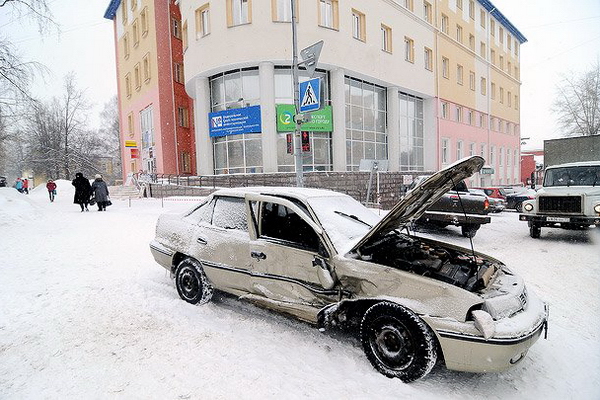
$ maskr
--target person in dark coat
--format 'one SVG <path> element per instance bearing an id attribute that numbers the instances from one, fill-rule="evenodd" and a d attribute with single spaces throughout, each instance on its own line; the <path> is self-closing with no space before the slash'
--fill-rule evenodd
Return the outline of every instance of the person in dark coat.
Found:
<path id="1" fill-rule="evenodd" d="M 96 201 L 98 206 L 98 211 L 106 211 L 106 207 L 109 200 L 109 193 L 108 188 L 106 184 L 103 180 L 101 174 L 96 174 L 94 182 L 92 184 L 92 190 Z"/>
<path id="2" fill-rule="evenodd" d="M 75 187 L 74 204 L 79 204 L 81 208 L 81 212 L 85 211 L 89 211 L 88 208 L 89 203 L 92 190 L 88 179 L 84 177 L 82 173 L 76 173 L 76 178 L 72 181 L 72 185 Z"/>

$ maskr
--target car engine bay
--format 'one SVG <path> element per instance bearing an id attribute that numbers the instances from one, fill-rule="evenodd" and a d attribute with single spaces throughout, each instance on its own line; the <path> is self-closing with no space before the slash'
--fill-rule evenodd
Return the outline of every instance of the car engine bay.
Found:
<path id="1" fill-rule="evenodd" d="M 394 231 L 380 239 L 361 247 L 359 257 L 363 260 L 377 263 L 446 282 L 472 292 L 476 292 L 485 288 L 498 268 L 494 263 L 465 252 L 441 246 L 437 243 L 430 242 Z"/>

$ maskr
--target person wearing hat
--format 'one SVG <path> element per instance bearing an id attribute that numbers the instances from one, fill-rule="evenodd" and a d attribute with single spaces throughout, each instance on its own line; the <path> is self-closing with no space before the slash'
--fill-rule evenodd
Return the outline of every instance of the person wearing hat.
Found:
<path id="1" fill-rule="evenodd" d="M 88 179 L 84 177 L 81 172 L 76 173 L 76 178 L 72 182 L 72 184 L 75 188 L 74 203 L 79 204 L 81 208 L 81 212 L 88 211 L 88 207 L 91 193 L 91 187 Z"/>
<path id="2" fill-rule="evenodd" d="M 98 211 L 106 211 L 106 207 L 109 201 L 109 193 L 108 188 L 106 184 L 103 180 L 101 174 L 96 174 L 94 182 L 92 184 L 92 192 L 98 206 Z"/>

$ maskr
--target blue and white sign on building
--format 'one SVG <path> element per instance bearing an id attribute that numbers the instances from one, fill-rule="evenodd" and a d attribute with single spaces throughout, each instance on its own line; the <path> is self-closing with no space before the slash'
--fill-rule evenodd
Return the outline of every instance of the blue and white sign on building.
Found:
<path id="1" fill-rule="evenodd" d="M 209 123 L 209 137 L 218 137 L 230 135 L 249 133 L 258 133 L 262 131 L 261 122 L 261 114 L 260 105 L 248 107 L 208 113 Z"/>
<path id="2" fill-rule="evenodd" d="M 305 112 L 312 111 L 320 109 L 320 78 L 316 78 L 303 82 L 299 83 L 300 100 L 300 113 Z"/>

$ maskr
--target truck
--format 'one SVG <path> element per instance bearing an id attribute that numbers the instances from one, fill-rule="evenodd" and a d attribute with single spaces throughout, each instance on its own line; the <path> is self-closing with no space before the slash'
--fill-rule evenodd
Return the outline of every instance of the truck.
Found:
<path id="1" fill-rule="evenodd" d="M 459 226 L 461 229 L 461 234 L 465 237 L 471 238 L 475 236 L 480 226 L 491 222 L 491 218 L 487 214 L 491 211 L 489 199 L 485 196 L 470 193 L 465 182 L 459 182 L 448 192 L 443 195 L 437 202 L 433 203 L 421 217 L 415 223 L 422 224 L 433 225 L 439 227 L 445 227 L 449 225 Z M 414 186 L 427 176 L 417 178 L 413 183 Z"/>
<path id="2" fill-rule="evenodd" d="M 544 140 L 544 164 L 545 168 L 556 165 L 575 162 L 592 161 L 596 161 L 600 160 L 600 135 L 592 135 L 590 136 L 584 136 Z"/>
<path id="3" fill-rule="evenodd" d="M 522 212 L 519 216 L 519 221 L 527 221 L 531 238 L 541 238 L 541 227 L 572 229 L 586 229 L 592 226 L 600 227 L 600 161 L 591 161 L 577 162 L 554 165 L 546 168 L 542 186 L 537 192 L 534 199 L 523 202 Z"/>

